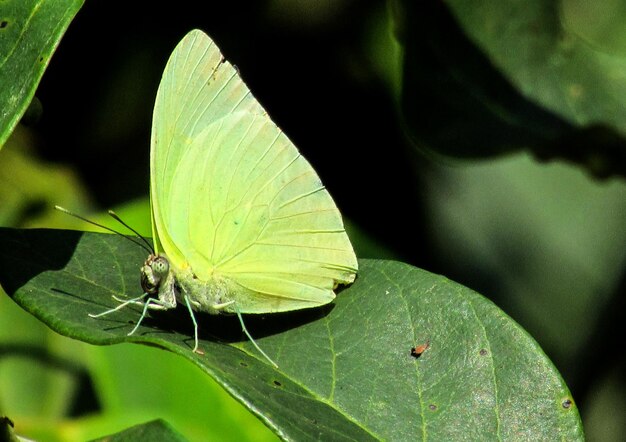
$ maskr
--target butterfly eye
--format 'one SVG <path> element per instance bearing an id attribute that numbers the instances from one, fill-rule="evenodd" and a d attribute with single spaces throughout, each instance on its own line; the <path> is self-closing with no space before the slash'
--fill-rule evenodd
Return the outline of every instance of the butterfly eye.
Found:
<path id="1" fill-rule="evenodd" d="M 169 271 L 169 262 L 164 256 L 159 256 L 153 260 L 151 267 L 156 277 L 161 278 L 166 276 Z"/>
<path id="2" fill-rule="evenodd" d="M 151 255 L 146 261 L 144 265 L 141 269 L 141 286 L 144 291 L 149 294 L 154 294 L 158 293 L 159 286 L 162 280 L 167 277 L 169 270 L 169 262 L 166 257 Z"/>

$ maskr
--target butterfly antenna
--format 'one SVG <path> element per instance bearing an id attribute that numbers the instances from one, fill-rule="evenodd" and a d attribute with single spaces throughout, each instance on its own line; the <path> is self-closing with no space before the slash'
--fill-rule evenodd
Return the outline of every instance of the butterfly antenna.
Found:
<path id="1" fill-rule="evenodd" d="M 60 206 L 56 205 L 55 204 L 54 208 L 59 211 L 93 225 L 123 237 L 133 242 L 143 248 L 151 254 L 154 254 L 154 250 L 143 236 L 139 235 L 135 230 L 131 228 L 125 223 L 121 221 L 117 215 L 113 216 L 117 220 L 136 234 L 140 238 L 144 241 L 144 243 L 140 242 L 136 238 L 125 235 L 111 228 L 88 219 L 82 216 L 72 212 Z"/>
<path id="2" fill-rule="evenodd" d="M 155 254 L 154 248 L 152 246 L 145 238 L 143 235 L 142 235 L 136 230 L 130 226 L 125 222 L 112 210 L 108 210 L 108 214 L 117 221 L 124 226 L 134 233 L 140 239 L 141 239 L 148 249 L 153 254 Z"/>

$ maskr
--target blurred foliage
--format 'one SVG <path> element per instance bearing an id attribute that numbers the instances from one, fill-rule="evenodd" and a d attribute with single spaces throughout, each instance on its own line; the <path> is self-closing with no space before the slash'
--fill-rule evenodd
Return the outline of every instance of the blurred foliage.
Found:
<path id="1" fill-rule="evenodd" d="M 53 202 L 87 215 L 95 209 L 147 203 L 150 116 L 160 73 L 173 46 L 190 29 L 198 26 L 214 38 L 273 117 L 316 168 L 340 208 L 359 229 L 356 245 L 360 257 L 391 256 L 452 278 L 487 295 L 533 335 L 562 372 L 580 408 L 589 440 L 622 441 L 626 392 L 625 325 L 626 262 L 623 177 L 599 183 L 574 168 L 535 161 L 526 154 L 497 158 L 524 148 L 539 158 L 566 158 L 600 177 L 624 171 L 625 9 L 621 0 L 605 0 L 591 4 L 581 0 L 533 1 L 511 8 L 508 2 L 419 2 L 422 16 L 400 12 L 407 2 L 389 1 L 390 15 L 381 2 L 350 0 L 329 3 L 294 0 L 259 1 L 245 6 L 229 2 L 208 7 L 186 0 L 163 10 L 146 1 L 86 2 L 62 40 L 36 93 L 43 111 L 38 123 L 13 135 L 19 147 L 0 150 L 0 217 L 2 225 L 81 226 L 74 220 L 62 221 L 45 206 Z M 184 422 L 149 407 L 138 417 L 118 403 L 116 415 L 107 415 L 101 397 L 123 397 L 126 386 L 161 385 L 150 348 L 90 347 L 56 336 L 4 297 L 0 297 L 0 410 L 44 440 L 85 440 L 161 416 L 194 441 Z M 94 365 L 107 367 L 112 360 L 127 377 L 123 385 L 106 391 L 108 373 L 95 374 Z M 149 233 L 146 211 L 127 222 Z M 250 439 L 262 438 L 256 421 L 234 423 L 250 430 Z M 175 371 L 191 378 L 199 370 L 182 363 Z M 447 156 L 444 160 L 416 154 L 415 147 Z M 458 162 L 451 158 L 483 158 L 481 163 Z M 14 164 L 8 176 L 1 171 L 4 161 Z M 39 405 L 21 401 L 28 396 L 42 398 Z M 412 143 L 407 143 L 402 130 L 409 128 Z M 203 385 L 195 396 L 210 397 Z M 226 426 L 226 405 L 218 416 Z M 24 375 L 23 387 L 12 382 Z"/>
<path id="2" fill-rule="evenodd" d="M 31 102 L 37 86 L 55 48 L 73 17 L 83 4 L 83 0 L 4 0 L 0 6 L 0 82 L 3 86 L 0 90 L 0 150 Z"/>
<path id="3" fill-rule="evenodd" d="M 598 177 L 626 174 L 626 59 L 615 45 L 626 40 L 618 37 L 606 46 L 591 45 L 581 35 L 594 35 L 589 24 L 583 25 L 577 17 L 587 10 L 580 2 L 543 0 L 533 0 L 522 3 L 512 0 L 493 0 L 436 2 L 432 1 L 416 2 L 397 0 L 396 7 L 397 34 L 404 47 L 402 108 L 407 129 L 418 146 L 446 155 L 470 158 L 486 158 L 525 149 L 544 159 L 562 158 L 579 164 Z M 621 6 L 612 2 L 605 2 L 605 15 L 596 13 L 603 30 L 614 29 L 617 35 L 624 35 Z M 608 20 L 613 8 L 617 11 L 617 20 Z"/>
<path id="4" fill-rule="evenodd" d="M 61 200 L 78 210 L 85 211 L 89 206 L 89 199 L 85 190 L 73 171 L 69 167 L 41 161 L 36 155 L 33 148 L 34 140 L 32 134 L 24 128 L 18 128 L 0 153 L 0 208 L 0 225 L 10 225 L 28 227 L 44 226 L 53 227 L 67 227 L 68 217 L 53 209 L 55 203 Z"/>

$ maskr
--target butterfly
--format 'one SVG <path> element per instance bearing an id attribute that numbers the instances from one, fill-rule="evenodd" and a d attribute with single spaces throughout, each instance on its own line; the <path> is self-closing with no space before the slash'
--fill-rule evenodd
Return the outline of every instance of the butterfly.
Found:
<path id="1" fill-rule="evenodd" d="M 186 306 L 194 324 L 194 351 L 198 351 L 198 327 L 193 311 L 215 314 L 236 314 L 246 335 L 260 352 L 275 365 L 256 343 L 245 328 L 241 314 L 260 314 L 290 311 L 325 305 L 333 300 L 338 284 L 352 284 L 358 270 L 357 258 L 344 228 L 341 214 L 313 168 L 271 119 L 241 79 L 236 68 L 225 60 L 215 43 L 201 30 L 193 30 L 182 39 L 169 58 L 158 89 L 153 116 L 150 162 L 150 198 L 154 249 L 141 268 L 142 295 L 96 316 L 102 316 L 129 304 L 143 305 L 142 316 L 130 334 L 135 332 L 148 310 L 168 310 L 180 303 Z"/>

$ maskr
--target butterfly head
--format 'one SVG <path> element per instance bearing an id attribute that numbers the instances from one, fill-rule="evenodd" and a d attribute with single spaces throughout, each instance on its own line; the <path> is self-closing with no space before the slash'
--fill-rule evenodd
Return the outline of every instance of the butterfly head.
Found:
<path id="1" fill-rule="evenodd" d="M 147 259 L 141 269 L 141 286 L 145 293 L 152 294 L 157 294 L 162 281 L 164 281 L 169 272 L 169 262 L 166 256 L 162 254 L 159 255 L 151 254 Z"/>

